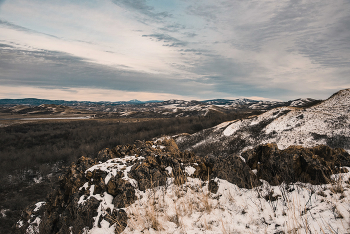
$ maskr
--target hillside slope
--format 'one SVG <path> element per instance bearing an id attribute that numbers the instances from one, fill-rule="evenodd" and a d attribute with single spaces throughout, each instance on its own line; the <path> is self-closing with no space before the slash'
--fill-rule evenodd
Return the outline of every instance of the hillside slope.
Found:
<path id="1" fill-rule="evenodd" d="M 194 151 L 196 153 L 203 155 L 210 153 L 215 155 L 224 154 L 240 153 L 244 150 L 260 144 L 276 142 L 279 148 L 284 149 L 291 145 L 300 145 L 305 147 L 309 147 L 321 144 L 325 144 L 331 147 L 340 147 L 350 151 L 350 121 L 349 117 L 350 109 L 350 88 L 337 92 L 328 99 L 317 105 L 308 108 L 286 107 L 275 108 L 260 115 L 247 119 L 231 121 L 223 123 L 215 127 L 201 131 L 192 135 L 185 135 L 177 137 L 176 141 L 181 149 Z"/>

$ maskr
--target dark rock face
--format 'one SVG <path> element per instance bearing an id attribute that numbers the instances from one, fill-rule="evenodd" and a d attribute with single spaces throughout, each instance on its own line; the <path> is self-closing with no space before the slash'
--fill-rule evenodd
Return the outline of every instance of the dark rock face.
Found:
<path id="1" fill-rule="evenodd" d="M 93 198 L 89 199 L 84 206 L 77 206 L 73 204 L 79 200 L 79 195 L 83 195 L 86 191 L 78 189 L 89 180 L 85 175 L 85 171 L 92 166 L 96 164 L 96 161 L 82 156 L 77 162 L 72 164 L 65 176 L 60 177 L 60 186 L 50 194 L 47 199 L 47 207 L 42 218 L 42 222 L 40 226 L 40 233 L 69 233 L 68 228 L 73 226 L 73 230 L 80 230 L 86 227 L 92 227 L 93 222 L 93 218 L 96 213 L 96 209 L 99 205 L 99 201 Z M 98 175 L 98 173 L 93 173 L 91 177 Z"/>
<path id="2" fill-rule="evenodd" d="M 37 216 L 38 217 L 42 217 L 45 211 L 46 207 L 47 206 L 43 203 L 40 207 L 37 207 L 36 204 L 31 205 L 26 208 L 26 209 L 22 211 L 22 216 L 24 221 L 25 219 L 25 222 L 17 222 L 16 227 L 15 234 L 25 233 L 24 230 L 26 230 L 29 226 L 30 225 L 34 226 L 33 230 L 38 230 L 39 227 L 38 226 L 35 220 Z"/>
<path id="3" fill-rule="evenodd" d="M 256 169 L 258 178 L 263 179 L 274 185 L 280 184 L 284 181 L 288 183 L 297 181 L 315 184 L 330 183 L 330 175 L 337 173 L 344 172 L 345 169 L 341 170 L 339 167 L 350 165 L 350 156 L 344 149 L 333 149 L 327 146 L 322 145 L 311 148 L 304 148 L 300 146 L 291 146 L 283 150 L 279 150 L 276 144 L 264 144 L 242 153 L 242 157 L 246 158 L 247 165 L 252 169 Z"/>
<path id="4" fill-rule="evenodd" d="M 80 205 L 76 211 L 77 216 L 75 222 L 80 224 L 81 223 L 86 227 L 92 228 L 93 222 L 94 222 L 93 217 L 95 217 L 97 214 L 97 208 L 99 207 L 100 203 L 100 201 L 93 197 L 91 197 L 84 205 Z"/>
<path id="5" fill-rule="evenodd" d="M 112 179 L 108 182 L 109 188 L 108 193 L 114 196 L 113 203 L 117 208 L 123 208 L 128 206 L 133 203 L 136 199 L 135 193 L 135 189 L 131 184 L 131 183 L 122 179 Z"/>
<path id="6" fill-rule="evenodd" d="M 213 181 L 215 180 L 210 180 L 208 186 L 208 190 L 212 193 L 217 193 L 219 187 L 217 183 L 218 182 Z"/>
<path id="7" fill-rule="evenodd" d="M 212 177 L 217 177 L 226 180 L 231 183 L 235 184 L 239 187 L 244 188 L 252 188 L 261 185 L 261 183 L 256 176 L 242 159 L 238 157 L 234 156 L 228 157 L 218 157 L 215 164 L 214 164 Z"/>
<path id="8" fill-rule="evenodd" d="M 147 156 L 145 160 L 134 165 L 129 173 L 131 177 L 135 179 L 138 183 L 139 188 L 142 192 L 143 191 L 150 188 L 158 186 L 162 186 L 166 184 L 166 182 L 167 174 L 164 166 L 159 165 L 155 156 Z"/>
<path id="9" fill-rule="evenodd" d="M 111 213 L 109 209 L 105 218 L 106 222 L 107 221 L 112 225 L 118 220 L 115 230 L 115 233 L 118 234 L 122 232 L 127 226 L 127 220 L 128 218 L 126 213 L 124 210 L 120 209 L 121 210 L 115 210 Z"/>
<path id="10" fill-rule="evenodd" d="M 217 178 L 224 179 L 242 188 L 252 188 L 260 185 L 261 183 L 256 176 L 251 170 L 242 160 L 242 159 L 234 155 L 232 156 L 220 156 L 216 157 L 212 156 L 206 156 L 205 158 L 201 158 L 197 157 L 192 159 L 196 160 L 196 165 L 194 166 L 196 169 L 195 174 L 194 172 L 193 177 L 197 177 L 203 180 L 208 180 L 208 175 L 210 180 Z"/>
<path id="11" fill-rule="evenodd" d="M 116 157 L 115 151 L 108 148 L 101 150 L 98 154 L 97 159 L 100 161 L 106 161 L 108 160 Z"/>

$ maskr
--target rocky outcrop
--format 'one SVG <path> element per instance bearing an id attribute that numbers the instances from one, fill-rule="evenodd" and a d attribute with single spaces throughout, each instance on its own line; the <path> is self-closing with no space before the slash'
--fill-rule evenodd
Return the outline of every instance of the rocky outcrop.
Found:
<path id="1" fill-rule="evenodd" d="M 180 185 L 186 182 L 189 176 L 200 178 L 209 182 L 209 191 L 216 193 L 218 186 L 213 179 L 218 177 L 236 184 L 241 187 L 250 188 L 260 184 L 256 176 L 244 162 L 238 157 L 199 157 L 190 152 L 181 152 L 174 141 L 168 137 L 155 142 L 143 142 L 139 141 L 132 145 L 123 145 L 110 149 L 105 149 L 99 152 L 96 159 L 82 157 L 68 168 L 67 173 L 60 178 L 59 185 L 48 197 L 45 210 L 40 213 L 40 233 L 79 233 L 83 230 L 101 227 L 114 228 L 117 234 L 126 228 L 127 218 L 126 213 L 121 209 L 130 205 L 138 198 L 137 191 L 143 191 L 154 187 L 166 185 L 168 178 L 172 179 L 173 183 Z M 22 219 L 27 220 L 28 216 Z"/>
<path id="2" fill-rule="evenodd" d="M 60 178 L 59 185 L 47 198 L 46 204 L 39 209 L 30 206 L 23 215 L 22 225 L 18 225 L 19 230 L 25 231 L 29 228 L 45 233 L 81 233 L 85 230 L 100 228 L 111 229 L 116 233 L 121 233 L 127 225 L 127 215 L 123 209 L 134 203 L 139 197 L 142 191 L 167 184 L 169 180 L 178 185 L 185 183 L 189 177 L 199 178 L 204 181 L 208 182 L 208 190 L 213 193 L 217 193 L 219 187 L 215 179 L 219 178 L 225 180 L 242 188 L 252 188 L 262 184 L 259 179 L 263 179 L 274 185 L 280 184 L 284 181 L 288 183 L 298 181 L 314 183 L 329 183 L 330 175 L 334 173 L 343 172 L 342 166 L 350 166 L 349 154 L 341 149 L 332 149 L 326 146 L 318 146 L 310 149 L 297 146 L 292 146 L 284 150 L 279 150 L 276 144 L 265 144 L 244 152 L 241 157 L 233 155 L 227 156 L 215 156 L 211 155 L 200 157 L 191 152 L 181 152 L 173 140 L 168 137 L 155 142 L 143 142 L 139 141 L 132 145 L 125 145 L 100 151 L 96 159 L 82 157 L 68 168 L 66 174 Z"/>
<path id="3" fill-rule="evenodd" d="M 214 178 L 220 178 L 226 180 L 231 183 L 235 184 L 239 187 L 244 188 L 252 188 L 261 185 L 261 183 L 258 178 L 241 158 L 236 156 L 216 157 L 215 162 L 213 169 L 213 172 L 211 176 Z"/>
<path id="4" fill-rule="evenodd" d="M 116 180 L 116 177 L 110 179 L 107 185 L 108 190 L 106 191 L 115 198 L 113 198 L 113 203 L 116 208 L 122 208 L 126 207 L 131 204 L 136 200 L 135 189 L 131 184 L 131 183 L 127 181 L 120 178 Z"/>
<path id="5" fill-rule="evenodd" d="M 77 162 L 72 164 L 65 175 L 60 177 L 59 183 L 59 187 L 52 192 L 47 198 L 46 209 L 43 215 L 40 227 L 40 233 L 69 233 L 69 227 L 75 227 L 71 230 L 77 230 L 82 229 L 85 227 L 92 227 L 93 222 L 93 218 L 96 213 L 96 209 L 99 205 L 100 201 L 92 198 L 83 206 L 76 206 L 75 204 L 79 198 L 79 194 L 84 194 L 88 191 L 83 190 L 79 190 L 82 185 L 87 182 L 89 177 L 86 177 L 85 172 L 86 170 L 97 163 L 95 160 L 82 156 Z"/>
<path id="6" fill-rule="evenodd" d="M 291 146 L 283 150 L 279 150 L 276 144 L 271 143 L 258 146 L 253 149 L 248 150 L 242 153 L 242 157 L 244 157 L 248 166 L 253 170 L 257 170 L 257 175 L 259 179 L 264 179 L 273 185 L 277 185 L 283 182 L 295 182 L 297 181 L 315 184 L 322 184 L 330 182 L 330 175 L 335 173 L 346 172 L 341 167 L 346 166 L 350 166 L 350 156 L 344 149 L 333 149 L 325 145 L 321 145 L 311 148 L 306 148 L 299 146 Z"/>

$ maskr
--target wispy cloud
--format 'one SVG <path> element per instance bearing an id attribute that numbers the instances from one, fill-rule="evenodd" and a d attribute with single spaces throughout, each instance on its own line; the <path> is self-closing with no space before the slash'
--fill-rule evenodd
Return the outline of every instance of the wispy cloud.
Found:
<path id="1" fill-rule="evenodd" d="M 124 7 L 128 9 L 136 11 L 142 14 L 152 18 L 154 20 L 161 20 L 165 18 L 173 16 L 171 14 L 165 11 L 156 11 L 154 7 L 147 4 L 146 0 L 113 0 L 114 3 L 122 7 Z"/>
<path id="2" fill-rule="evenodd" d="M 20 26 L 4 20 L 0 20 L 0 25 L 4 27 L 10 28 L 16 30 L 28 33 L 40 34 L 51 37 L 58 38 L 58 37 L 48 34 L 39 32 L 40 31 L 36 31 L 25 27 Z"/>
<path id="3" fill-rule="evenodd" d="M 48 87 L 86 87 L 84 88 L 93 87 L 101 89 L 112 89 L 124 91 L 136 92 L 173 93 L 174 95 L 191 96 L 199 96 L 193 93 L 194 87 L 200 87 L 202 91 L 209 92 L 211 87 L 192 80 L 174 79 L 168 75 L 160 74 L 152 74 L 135 71 L 116 66 L 114 67 L 96 64 L 68 54 L 55 51 L 32 51 L 1 47 L 0 68 L 1 73 L 0 82 L 3 85 L 33 86 Z"/>
<path id="4" fill-rule="evenodd" d="M 170 95 L 203 99 L 249 96 L 257 96 L 283 100 L 301 97 L 325 98 L 334 91 L 350 86 L 348 76 L 350 69 L 350 2 L 345 0 L 329 2 L 319 0 L 311 2 L 284 0 L 280 1 L 198 0 L 179 1 L 133 0 L 91 0 L 83 2 L 64 0 L 58 2 L 34 0 L 0 1 L 0 81 L 2 85 L 35 86 L 56 88 L 113 89 L 123 92 L 165 93 Z"/>
<path id="5" fill-rule="evenodd" d="M 186 46 L 188 43 L 184 41 L 182 41 L 166 34 L 152 34 L 150 35 L 142 35 L 142 37 L 147 37 L 156 39 L 158 41 L 162 41 L 166 43 L 167 44 L 163 44 L 164 46 L 175 47 Z"/>

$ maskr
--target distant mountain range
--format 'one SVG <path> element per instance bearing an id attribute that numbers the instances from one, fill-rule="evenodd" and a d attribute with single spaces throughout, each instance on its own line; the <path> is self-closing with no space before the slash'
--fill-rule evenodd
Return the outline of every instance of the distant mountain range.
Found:
<path id="1" fill-rule="evenodd" d="M 23 105 L 38 106 L 44 104 L 49 104 L 71 106 L 77 106 L 84 105 L 82 106 L 101 105 L 105 105 L 116 106 L 120 105 L 141 106 L 149 107 L 162 106 L 167 106 L 167 104 L 170 109 L 174 108 L 185 107 L 191 107 L 199 105 L 212 105 L 219 106 L 225 108 L 233 108 L 264 109 L 271 109 L 276 107 L 287 106 L 304 106 L 312 104 L 320 101 L 313 99 L 309 98 L 305 99 L 298 99 L 285 102 L 271 101 L 263 101 L 247 99 L 237 99 L 233 100 L 225 99 L 216 99 L 200 101 L 193 100 L 189 101 L 172 99 L 167 101 L 159 100 L 141 101 L 136 99 L 128 101 L 119 101 L 115 102 L 105 101 L 96 102 L 88 101 L 77 101 L 55 100 L 44 99 L 30 98 L 25 98 L 23 99 L 0 99 L 0 105 Z"/>
<path id="2" fill-rule="evenodd" d="M 150 103 L 163 102 L 161 101 L 154 100 L 148 101 L 141 101 L 134 99 L 135 100 L 125 101 L 112 102 L 104 101 L 99 102 L 85 101 L 76 101 L 56 100 L 41 99 L 33 98 L 26 98 L 22 99 L 0 99 L 0 105 L 27 105 L 38 106 L 43 104 L 47 104 L 62 105 L 70 106 L 83 105 L 81 104 L 87 105 L 100 104 L 98 105 L 106 104 L 110 105 L 114 105 L 133 104 L 131 105 Z"/>

